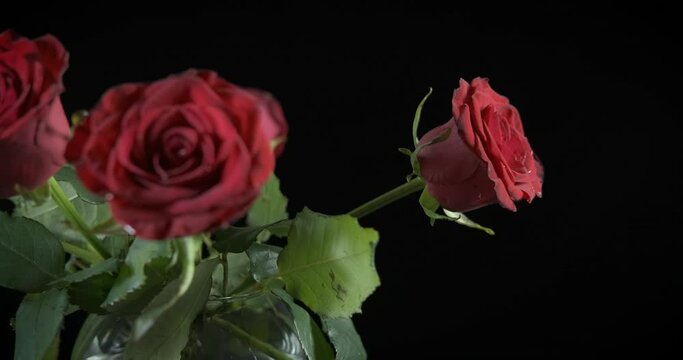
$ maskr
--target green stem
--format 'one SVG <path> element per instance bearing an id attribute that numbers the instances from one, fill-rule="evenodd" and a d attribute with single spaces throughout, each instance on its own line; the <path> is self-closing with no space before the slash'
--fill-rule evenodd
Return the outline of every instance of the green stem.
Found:
<path id="1" fill-rule="evenodd" d="M 194 252 L 199 247 L 201 250 L 201 246 L 195 246 L 195 242 L 198 244 L 200 240 L 201 234 L 197 235 L 180 238 L 174 241 L 177 247 L 182 271 L 179 278 L 179 287 L 178 294 L 183 294 L 186 292 L 190 285 L 194 276 L 195 270 L 195 260 L 198 256 Z"/>
<path id="2" fill-rule="evenodd" d="M 228 254 L 226 253 L 221 255 L 222 261 L 223 275 L 222 288 L 222 292 L 223 296 L 228 296 L 228 289 L 229 283 L 228 279 L 229 273 Z"/>
<path id="3" fill-rule="evenodd" d="M 74 206 L 69 200 L 63 191 L 61 187 L 55 178 L 51 177 L 48 181 L 48 185 L 50 190 L 50 195 L 66 217 L 76 229 L 85 238 L 86 242 L 98 259 L 95 263 L 102 261 L 110 256 L 105 248 L 101 244 L 77 211 Z"/>
<path id="4" fill-rule="evenodd" d="M 88 263 L 93 264 L 100 262 L 101 260 L 97 254 L 73 244 L 69 243 L 63 240 L 61 243 L 65 252 L 73 255 L 88 262 Z"/>
<path id="5" fill-rule="evenodd" d="M 420 191 L 425 187 L 425 182 L 420 178 L 418 177 L 391 190 L 369 201 L 350 211 L 348 214 L 357 218 L 363 217 L 385 206 L 411 194 Z"/>
<path id="6" fill-rule="evenodd" d="M 216 251 L 213 247 L 212 241 L 209 234 L 201 234 L 202 240 L 209 253 L 211 257 L 219 255 L 218 251 Z"/>
<path id="7" fill-rule="evenodd" d="M 290 360 L 292 359 L 279 349 L 253 336 L 241 328 L 231 322 L 214 316 L 211 321 L 222 328 L 230 331 L 250 344 L 250 345 L 277 360 Z"/>
<path id="8" fill-rule="evenodd" d="M 91 229 L 93 233 L 108 233 L 115 229 L 118 225 L 118 224 L 113 217 L 110 217 L 110 218 L 98 224 L 94 225 Z"/>

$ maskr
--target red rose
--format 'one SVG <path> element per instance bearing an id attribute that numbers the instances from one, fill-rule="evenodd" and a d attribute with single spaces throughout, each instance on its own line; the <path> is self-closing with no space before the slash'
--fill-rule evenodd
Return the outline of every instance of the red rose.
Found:
<path id="1" fill-rule="evenodd" d="M 485 78 L 475 78 L 471 85 L 461 79 L 459 88 L 455 90 L 452 101 L 453 109 L 453 118 L 446 123 L 430 131 L 421 138 L 420 143 L 425 143 L 431 141 L 446 129 L 451 128 L 451 134 L 445 141 L 425 147 L 418 155 L 422 176 L 426 183 L 428 191 L 446 210 L 463 212 L 471 210 L 497 202 L 508 210 L 516 211 L 514 201 L 521 200 L 532 201 L 535 196 L 540 197 L 543 177 L 543 169 L 541 163 L 534 154 L 524 133 L 519 113 L 515 107 L 510 104 L 507 98 L 496 93 Z"/>
<path id="2" fill-rule="evenodd" d="M 69 125 L 59 97 L 63 91 L 62 76 L 67 67 L 68 55 L 60 42 L 49 34 L 33 40 L 20 37 L 8 30 L 0 34 L 0 198 L 13 196 L 17 185 L 28 189 L 32 189 L 42 184 L 59 169 L 65 161 L 63 155 L 69 136 Z"/>
<path id="3" fill-rule="evenodd" d="M 113 215 L 118 221 L 131 227 L 137 235 L 150 239 L 158 239 L 197 234 L 243 216 L 274 169 L 274 156 L 264 126 L 274 121 L 271 114 L 252 92 L 225 81 L 214 72 L 190 70 L 149 84 L 125 84 L 114 87 L 107 91 L 82 126 L 78 127 L 67 149 L 67 159 L 75 163 L 78 174 L 86 187 L 109 198 Z"/>
<path id="4" fill-rule="evenodd" d="M 288 125 L 285 119 L 283 111 L 278 101 L 268 92 L 257 89 L 249 89 L 252 93 L 254 95 L 259 98 L 261 103 L 265 110 L 269 112 L 270 116 L 266 117 L 267 121 L 264 122 L 263 126 L 267 136 L 270 140 L 272 145 L 275 145 L 274 150 L 275 154 L 278 156 L 283 152 L 288 133 Z"/>

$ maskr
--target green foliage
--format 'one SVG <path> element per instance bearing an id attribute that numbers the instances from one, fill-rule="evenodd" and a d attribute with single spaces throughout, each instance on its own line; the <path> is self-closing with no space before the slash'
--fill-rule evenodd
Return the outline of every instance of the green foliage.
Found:
<path id="1" fill-rule="evenodd" d="M 14 200 L 17 205 L 14 215 L 20 217 L 26 217 L 35 220 L 42 224 L 61 240 L 65 240 L 73 243 L 83 245 L 85 241 L 83 237 L 67 219 L 64 213 L 58 206 L 54 199 L 50 198 L 45 199 L 41 204 L 15 197 Z M 59 184 L 66 198 L 73 206 L 76 211 L 82 218 L 85 224 L 93 228 L 97 228 L 101 224 L 106 223 L 111 221 L 111 213 L 108 204 L 89 202 L 80 197 L 75 188 L 71 183 L 60 181 Z M 113 229 L 105 229 L 109 232 Z"/>
<path id="2" fill-rule="evenodd" d="M 344 317 L 360 311 L 361 304 L 375 289 L 380 283 L 374 264 L 374 255 L 379 236 L 376 230 L 361 227 L 357 219 L 348 215 L 328 216 L 304 209 L 294 220 L 288 239 L 288 244 L 281 253 L 278 260 L 279 274 L 284 279 L 288 292 L 304 303 L 312 310 L 319 314 L 331 317 Z"/>
<path id="3" fill-rule="evenodd" d="M 255 201 L 249 211 L 246 220 L 248 225 L 253 227 L 271 224 L 288 218 L 287 207 L 288 199 L 282 193 L 280 189 L 280 182 L 276 175 L 272 174 L 271 176 L 263 187 L 259 196 Z"/>
<path id="4" fill-rule="evenodd" d="M 260 194 L 253 204 L 248 213 L 246 218 L 247 224 L 251 227 L 257 227 L 276 223 L 289 217 L 287 210 L 288 199 L 283 194 L 280 189 L 280 182 L 276 175 L 272 174 L 262 189 Z M 268 228 L 258 235 L 258 242 L 264 242 L 269 238 L 272 230 Z M 281 236 L 279 233 L 275 232 L 274 235 Z"/>
<path id="5" fill-rule="evenodd" d="M 287 292 L 282 289 L 274 289 L 272 292 L 285 302 L 289 307 L 294 319 L 294 323 L 297 334 L 307 355 L 310 360 L 317 360 L 334 359 L 334 353 L 327 340 L 318 326 L 308 312 L 303 308 L 295 303 L 293 298 Z"/>
<path id="6" fill-rule="evenodd" d="M 262 244 L 254 244 L 247 250 L 247 254 L 250 260 L 251 266 L 251 272 L 255 280 L 261 282 L 274 277 L 278 275 L 278 265 L 277 263 L 279 254 L 283 250 L 280 247 Z"/>
<path id="7" fill-rule="evenodd" d="M 167 241 L 152 241 L 136 238 L 131 245 L 124 262 L 120 269 L 117 277 L 103 304 L 106 309 L 120 313 L 133 313 L 140 310 L 152 298 L 148 295 L 154 296 L 156 291 L 160 289 L 159 285 L 167 277 L 163 274 L 169 270 L 172 253 L 171 243 Z"/>
<path id="8" fill-rule="evenodd" d="M 103 272 L 89 277 L 81 281 L 70 283 L 68 290 L 69 302 L 90 313 L 101 314 L 108 314 L 107 310 L 103 309 L 101 305 L 106 298 L 110 288 L 113 284 L 115 279 L 113 275 L 107 272 Z"/>
<path id="9" fill-rule="evenodd" d="M 365 350 L 360 337 L 356 331 L 352 321 L 350 318 L 333 318 L 323 317 L 322 320 L 323 330 L 326 332 L 334 346 L 336 351 L 336 360 L 362 360 L 367 359 L 367 354 Z"/>
<path id="10" fill-rule="evenodd" d="M 0 213 L 0 285 L 25 292 L 36 292 L 44 289 L 47 284 L 59 278 L 64 270 L 64 253 L 61 244 L 54 235 L 38 222 L 22 217 L 11 217 Z"/>
<path id="11" fill-rule="evenodd" d="M 110 327 L 112 322 L 116 319 L 117 315 L 109 315 L 103 316 L 94 314 L 90 314 L 82 325 L 79 332 L 72 350 L 71 360 L 81 360 L 85 358 L 86 353 L 91 345 L 95 336 L 102 331 L 102 329 Z"/>
<path id="12" fill-rule="evenodd" d="M 178 279 L 172 282 L 161 291 L 164 293 L 164 301 L 152 301 L 144 310 L 140 316 L 136 319 L 133 333 L 134 337 L 139 338 L 143 336 L 147 330 L 153 326 L 161 316 L 166 316 L 168 310 L 172 308 L 176 301 L 180 300 L 188 290 L 193 280 L 195 271 L 195 260 L 200 251 L 202 240 L 198 237 L 185 237 L 173 241 L 173 245 L 176 247 L 181 269 L 181 273 Z"/>
<path id="13" fill-rule="evenodd" d="M 202 261 L 197 267 L 187 291 L 168 308 L 161 317 L 157 317 L 153 324 L 141 335 L 137 328 L 137 321 L 133 331 L 133 335 L 126 348 L 126 359 L 135 360 L 139 359 L 150 360 L 154 359 L 165 360 L 180 359 L 180 355 L 187 342 L 192 322 L 204 307 L 211 287 L 211 275 L 219 262 L 217 258 Z M 163 289 L 150 304 L 149 308 L 155 308 L 176 298 L 177 294 L 177 289 L 182 280 L 176 279 Z"/>
<path id="14" fill-rule="evenodd" d="M 279 234 L 282 227 L 282 223 L 286 223 L 287 229 L 288 229 L 289 224 L 287 220 L 281 220 L 272 224 L 256 226 L 244 227 L 231 226 L 225 229 L 217 231 L 214 235 L 214 240 L 213 247 L 218 251 L 224 253 L 228 252 L 233 253 L 240 253 L 245 251 L 255 242 L 261 239 L 265 232 L 267 232 L 271 229 L 275 229 L 276 235 Z"/>
<path id="15" fill-rule="evenodd" d="M 26 295 L 24 299 L 20 305 L 16 315 L 16 332 L 14 360 L 41 360 L 49 356 L 49 353 L 55 351 L 52 348 L 59 334 L 64 314 L 67 307 L 67 297 L 65 291 L 55 289 L 51 289 L 43 293 Z"/>
<path id="16" fill-rule="evenodd" d="M 135 237 L 128 235 L 113 235 L 111 236 L 106 236 L 102 241 L 103 247 L 114 257 L 118 257 L 127 252 L 128 246 Z"/>
<path id="17" fill-rule="evenodd" d="M 492 229 L 480 225 L 466 217 L 463 213 L 449 211 L 444 208 L 445 215 L 438 214 L 436 212 L 440 206 L 437 200 L 431 196 L 426 188 L 425 188 L 422 193 L 419 201 L 425 213 L 430 219 L 433 226 L 435 220 L 445 220 L 455 222 L 462 225 L 484 231 L 485 232 L 490 235 L 494 235 L 495 233 Z"/>
<path id="18" fill-rule="evenodd" d="M 228 266 L 228 285 L 227 290 L 229 294 L 245 284 L 250 278 L 250 260 L 246 253 L 242 252 L 243 253 L 232 253 L 226 254 Z M 224 270 L 223 272 L 222 266 L 215 268 L 212 278 L 213 280 L 212 291 L 212 295 L 221 296 L 225 295 L 222 291 Z"/>
<path id="19" fill-rule="evenodd" d="M 78 196 L 86 202 L 93 204 L 101 204 L 105 202 L 105 199 L 99 196 L 92 193 L 83 186 L 78 177 L 74 168 L 69 165 L 66 165 L 59 170 L 54 176 L 56 180 L 70 183 L 72 185 Z"/>
<path id="20" fill-rule="evenodd" d="M 434 90 L 430 87 L 428 92 L 423 98 L 419 104 L 416 110 L 414 118 L 412 128 L 412 132 L 414 145 L 416 148 L 419 141 L 419 139 L 417 135 L 423 106 Z"/>
<path id="21" fill-rule="evenodd" d="M 60 287 L 65 287 L 72 283 L 84 281 L 94 276 L 104 273 L 112 273 L 117 271 L 119 262 L 116 258 L 109 258 L 109 259 L 79 271 L 64 276 L 50 283 L 49 286 Z"/>

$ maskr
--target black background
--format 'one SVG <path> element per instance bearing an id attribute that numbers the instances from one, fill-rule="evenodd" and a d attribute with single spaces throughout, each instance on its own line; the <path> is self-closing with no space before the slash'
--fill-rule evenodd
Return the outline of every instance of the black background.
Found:
<path id="1" fill-rule="evenodd" d="M 428 356 L 649 354 L 681 353 L 681 246 L 677 234 L 680 223 L 680 136 L 675 123 L 680 121 L 679 60 L 674 54 L 680 44 L 672 11 L 616 8 L 601 10 L 577 6 L 529 9 L 465 5 L 435 13 L 425 13 L 416 5 L 405 13 L 394 10 L 312 12 L 308 9 L 278 9 L 266 12 L 237 7 L 152 10 L 132 8 L 108 9 L 83 4 L 68 14 L 57 15 L 57 8 L 3 13 L 0 25 L 32 38 L 48 32 L 58 36 L 72 55 L 63 99 L 67 112 L 92 106 L 106 88 L 124 81 L 149 81 L 193 67 L 214 69 L 236 84 L 267 89 L 282 102 L 291 128 L 290 140 L 276 167 L 293 213 L 305 206 L 328 214 L 342 213 L 402 182 L 409 169 L 408 159 L 395 149 L 411 146 L 410 129 L 415 106 L 431 85 L 435 91 L 425 107 L 421 132 L 450 119 L 450 98 L 459 78 L 490 77 L 493 88 L 510 98 L 521 112 L 527 135 L 546 167 L 544 198 L 521 206 L 516 214 L 494 205 L 471 213 L 470 217 L 497 230 L 496 237 L 444 222 L 430 228 L 414 196 L 361 220 L 382 233 L 376 261 L 383 283 L 354 318 L 371 358 L 392 358 L 413 353 Z M 2 289 L 2 338 L 14 339 L 8 321 L 21 300 L 18 293 Z M 67 317 L 63 346 L 66 352 L 74 338 L 82 316 Z"/>

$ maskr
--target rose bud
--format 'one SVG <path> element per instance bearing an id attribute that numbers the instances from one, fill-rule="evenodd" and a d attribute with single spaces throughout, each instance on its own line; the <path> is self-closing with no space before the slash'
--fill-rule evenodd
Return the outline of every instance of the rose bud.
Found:
<path id="1" fill-rule="evenodd" d="M 443 133 L 447 128 L 451 128 L 451 134 L 445 141 L 424 147 L 418 156 L 422 176 L 429 192 L 443 208 L 452 211 L 465 212 L 496 203 L 512 211 L 517 211 L 514 201 L 523 200 L 530 202 L 536 197 L 540 197 L 543 179 L 543 168 L 525 136 L 520 116 L 516 108 L 510 104 L 507 98 L 496 93 L 485 78 L 475 78 L 470 85 L 461 79 L 459 88 L 455 90 L 452 101 L 453 117 L 446 123 L 430 131 L 420 139 L 420 144 L 427 143 Z"/>
<path id="2" fill-rule="evenodd" d="M 48 35 L 32 40 L 18 36 L 9 30 L 0 34 L 0 198 L 13 196 L 18 188 L 31 190 L 45 183 L 65 162 L 63 155 L 69 136 L 69 125 L 59 97 L 64 89 L 62 77 L 68 65 L 68 54 L 62 45 L 55 37 Z"/>

